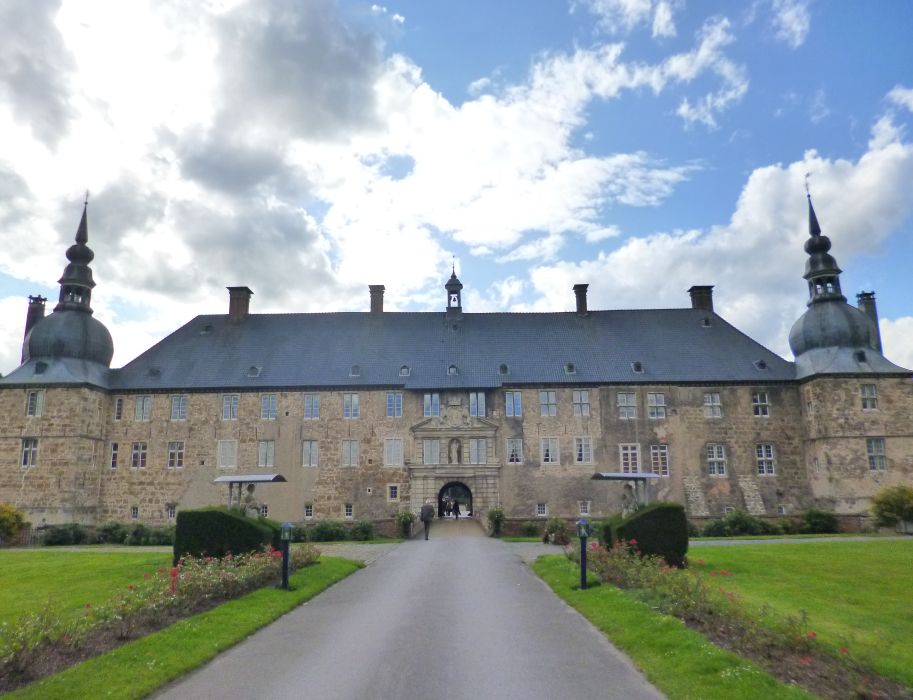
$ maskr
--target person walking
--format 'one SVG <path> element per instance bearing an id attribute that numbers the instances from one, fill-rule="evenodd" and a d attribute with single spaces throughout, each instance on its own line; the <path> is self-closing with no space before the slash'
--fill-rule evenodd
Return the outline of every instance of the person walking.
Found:
<path id="1" fill-rule="evenodd" d="M 420 512 L 420 519 L 423 523 L 424 527 L 424 539 L 427 540 L 429 539 L 430 526 L 434 518 L 434 508 L 430 499 L 427 499 Z"/>
<path id="2" fill-rule="evenodd" d="M 459 501 L 455 500 L 454 500 L 452 508 L 455 519 L 458 520 L 460 516 L 460 506 Z"/>

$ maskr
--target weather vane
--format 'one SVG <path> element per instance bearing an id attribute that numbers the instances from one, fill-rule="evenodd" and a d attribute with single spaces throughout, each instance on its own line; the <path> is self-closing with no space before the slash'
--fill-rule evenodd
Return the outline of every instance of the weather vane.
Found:
<path id="1" fill-rule="evenodd" d="M 88 206 L 87 205 L 89 197 L 89 191 L 88 188 L 85 192 L 84 206 Z"/>
<path id="2" fill-rule="evenodd" d="M 810 196 L 809 185 L 809 178 L 811 177 L 811 173 L 807 172 L 805 175 L 805 188 L 808 196 Z"/>

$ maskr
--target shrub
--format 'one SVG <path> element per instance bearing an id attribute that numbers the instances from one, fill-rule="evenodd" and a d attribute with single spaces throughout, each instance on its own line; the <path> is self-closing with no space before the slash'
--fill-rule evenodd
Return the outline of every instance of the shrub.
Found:
<path id="1" fill-rule="evenodd" d="M 570 543 L 570 532 L 566 523 L 561 518 L 550 518 L 546 523 L 543 535 L 543 541 L 547 543 L 549 542 L 559 545 L 566 545 Z"/>
<path id="2" fill-rule="evenodd" d="M 252 519 L 235 510 L 230 510 L 223 507 L 214 507 L 197 510 L 182 510 L 178 512 L 174 543 L 174 561 L 177 562 L 183 555 L 223 557 L 228 553 L 240 553 L 260 550 L 264 546 L 272 542 L 274 533 L 272 528 L 261 519 Z"/>
<path id="3" fill-rule="evenodd" d="M 347 530 L 343 522 L 332 520 L 321 520 L 314 525 L 310 532 L 310 537 L 311 541 L 320 542 L 347 540 Z"/>
<path id="4" fill-rule="evenodd" d="M 405 510 L 400 512 L 394 517 L 402 537 L 407 538 L 410 536 L 412 526 L 416 519 L 415 514 L 411 511 Z"/>
<path id="5" fill-rule="evenodd" d="M 26 522 L 24 513 L 14 506 L 10 504 L 0 503 L 0 543 L 9 542 L 13 541 L 26 526 Z"/>
<path id="6" fill-rule="evenodd" d="M 802 522 L 801 529 L 802 533 L 819 534 L 835 533 L 839 531 L 837 516 L 831 512 L 813 509 L 808 509 L 802 516 Z"/>
<path id="7" fill-rule="evenodd" d="M 597 536 L 601 544 L 606 547 L 611 547 L 613 543 L 618 539 L 615 534 L 618 526 L 624 521 L 624 517 L 620 512 L 609 517 L 598 524 L 596 528 Z"/>
<path id="8" fill-rule="evenodd" d="M 363 520 L 355 523 L 349 533 L 352 540 L 361 541 L 367 541 L 373 539 L 375 535 L 373 522 Z"/>
<path id="9" fill-rule="evenodd" d="M 902 521 L 913 521 L 913 487 L 902 485 L 887 487 L 878 492 L 873 499 L 873 511 L 878 526 L 893 526 Z"/>
<path id="10" fill-rule="evenodd" d="M 529 537 L 540 537 L 540 531 L 539 524 L 534 521 L 527 521 L 522 525 L 521 530 L 521 535 Z"/>
<path id="11" fill-rule="evenodd" d="M 292 542 L 308 542 L 310 537 L 309 529 L 306 525 L 300 524 L 293 525 L 292 536 Z"/>
<path id="12" fill-rule="evenodd" d="M 488 511 L 487 516 L 488 523 L 493 537 L 500 537 L 505 520 L 505 514 L 503 510 L 500 506 L 496 506 Z"/>
<path id="13" fill-rule="evenodd" d="M 683 566 L 688 547 L 688 536 L 687 519 L 684 508 L 681 504 L 669 502 L 658 502 L 642 508 L 621 522 L 616 529 L 618 540 L 636 544 L 637 550 L 643 555 L 656 555 L 662 557 L 668 565 L 678 567 Z"/>
<path id="14" fill-rule="evenodd" d="M 721 519 L 710 522 L 704 529 L 703 535 L 709 537 L 724 537 L 746 535 L 759 535 L 780 534 L 780 528 L 762 519 L 753 516 L 744 511 L 736 511 L 728 514 Z"/>
<path id="15" fill-rule="evenodd" d="M 100 526 L 96 531 L 94 541 L 100 544 L 124 544 L 129 534 L 129 530 L 127 526 L 121 523 L 111 522 Z"/>
<path id="16" fill-rule="evenodd" d="M 50 546 L 77 545 L 89 542 L 89 532 L 82 526 L 76 523 L 64 524 L 66 525 L 51 526 L 46 529 L 43 541 L 43 545 Z"/>
<path id="17" fill-rule="evenodd" d="M 778 526 L 783 534 L 798 534 L 801 530 L 801 521 L 794 517 L 783 517 L 778 520 Z"/>

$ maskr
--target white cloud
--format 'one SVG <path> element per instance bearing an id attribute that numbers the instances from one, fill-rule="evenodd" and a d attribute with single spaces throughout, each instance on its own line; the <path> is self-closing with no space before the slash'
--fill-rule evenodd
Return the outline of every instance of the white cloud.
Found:
<path id="1" fill-rule="evenodd" d="M 891 320 L 882 318 L 879 323 L 882 341 L 883 351 L 886 357 L 900 366 L 913 369 L 913 317 L 907 316 Z"/>
<path id="2" fill-rule="evenodd" d="M 652 33 L 652 37 L 674 37 L 677 33 L 673 18 L 673 11 L 671 3 L 664 0 L 657 3 L 655 13 L 653 18 Z"/>
<path id="3" fill-rule="evenodd" d="M 674 11 L 680 3 L 670 0 L 581 0 L 580 4 L 597 17 L 600 29 L 610 34 L 626 34 L 641 25 L 651 25 L 653 37 L 671 37 L 676 35 L 674 20 Z M 572 10 L 576 8 L 576 3 L 572 3 Z"/>
<path id="4" fill-rule="evenodd" d="M 913 88 L 906 88 L 900 85 L 897 85 L 889 92 L 887 96 L 890 101 L 899 106 L 905 107 L 909 111 L 913 112 Z"/>
<path id="5" fill-rule="evenodd" d="M 802 45 L 805 41 L 810 30 L 811 19 L 808 7 L 808 0 L 773 0 L 773 14 L 772 21 L 776 38 L 794 49 Z"/>
<path id="6" fill-rule="evenodd" d="M 817 124 L 827 118 L 830 114 L 830 109 L 827 103 L 827 97 L 824 88 L 819 88 L 815 92 L 809 105 L 808 111 L 809 117 L 812 123 Z"/>

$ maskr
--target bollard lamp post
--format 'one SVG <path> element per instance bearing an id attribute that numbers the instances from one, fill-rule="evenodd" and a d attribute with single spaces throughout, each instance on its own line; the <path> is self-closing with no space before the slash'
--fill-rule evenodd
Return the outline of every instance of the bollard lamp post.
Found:
<path id="1" fill-rule="evenodd" d="M 282 579 L 281 588 L 285 590 L 289 590 L 289 549 L 292 536 L 292 523 L 288 522 L 284 522 L 281 526 L 280 531 L 280 538 L 282 545 Z"/>
<path id="2" fill-rule="evenodd" d="M 590 528 L 588 522 L 582 516 L 577 523 L 577 533 L 580 540 L 580 555 L 581 577 L 581 582 L 580 586 L 581 590 L 587 590 L 587 539 L 590 533 Z"/>

